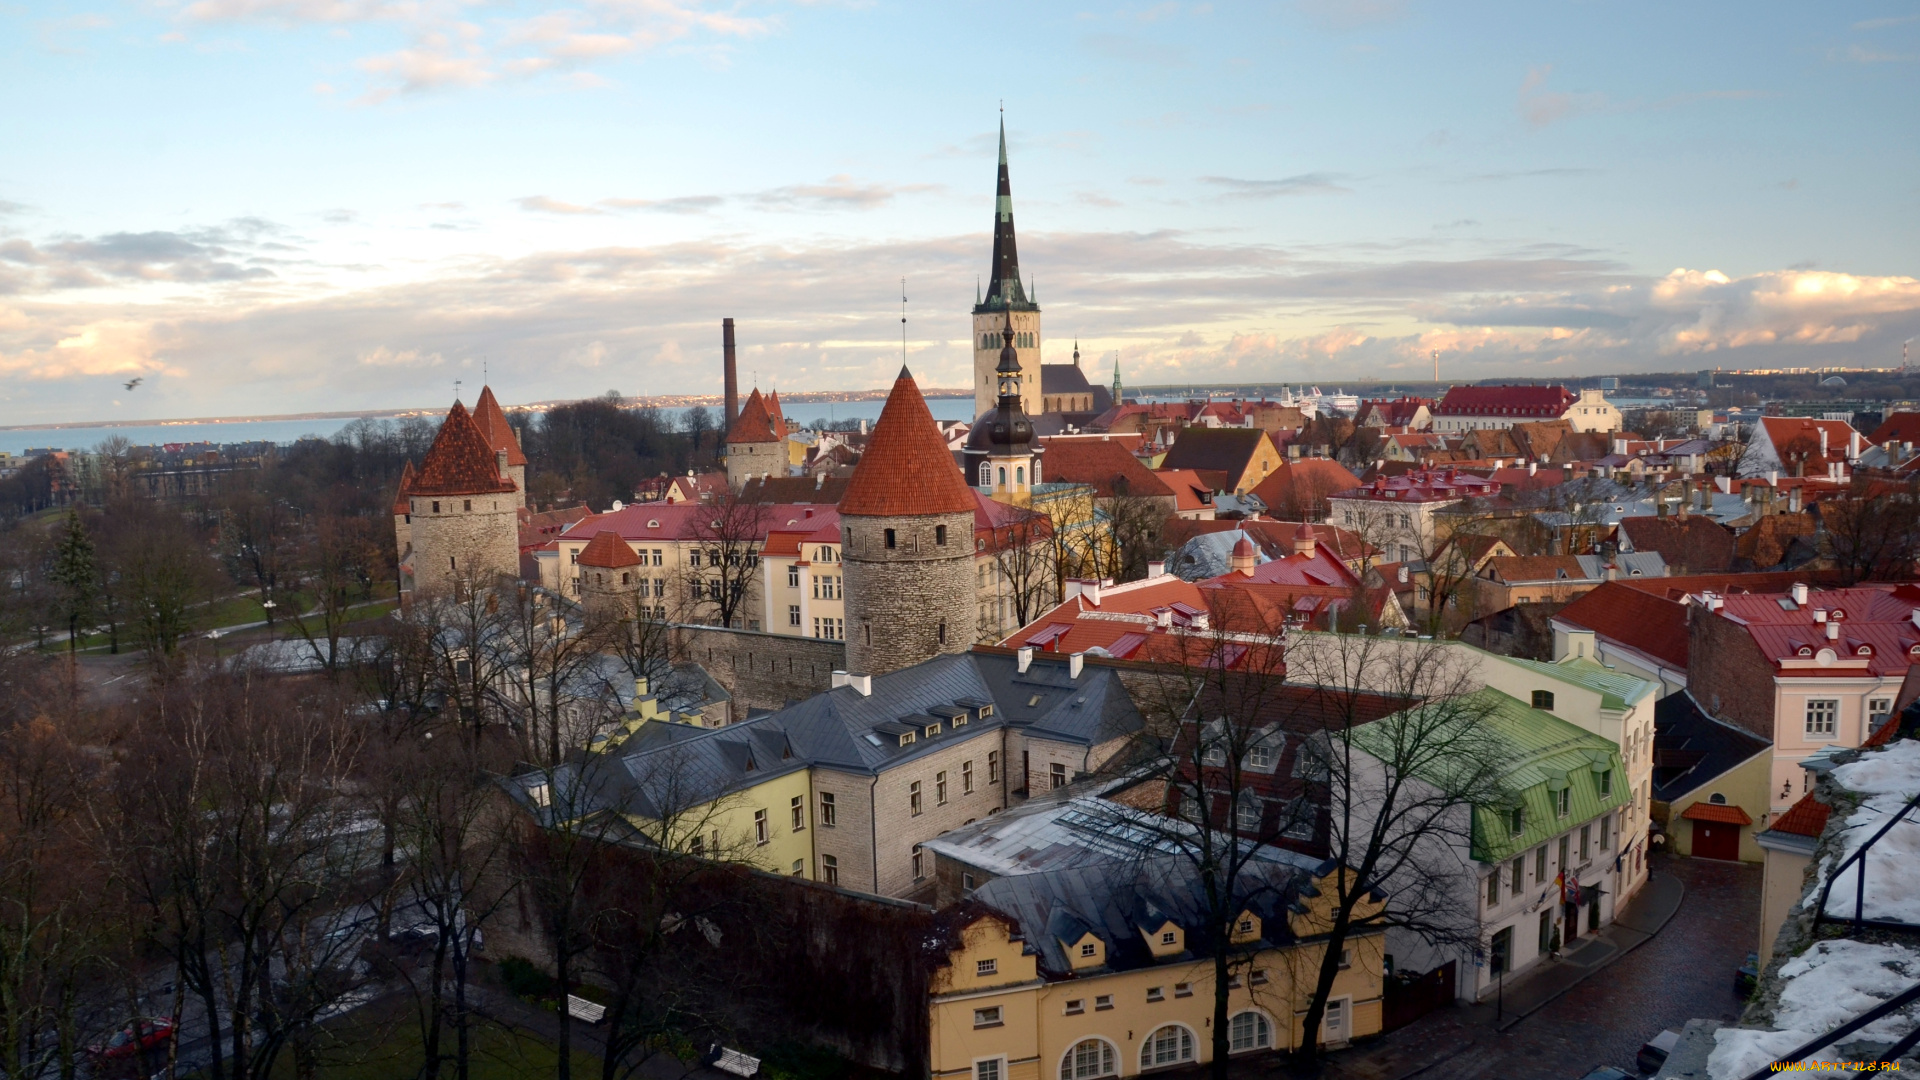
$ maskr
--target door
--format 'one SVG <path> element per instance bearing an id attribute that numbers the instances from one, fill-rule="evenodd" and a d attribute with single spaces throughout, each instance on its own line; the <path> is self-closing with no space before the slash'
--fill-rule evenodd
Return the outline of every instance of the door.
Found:
<path id="1" fill-rule="evenodd" d="M 1579 926 L 1580 908 L 1576 903 L 1568 902 L 1563 905 L 1563 948 L 1571 949 L 1571 943 L 1579 936 Z"/>
<path id="2" fill-rule="evenodd" d="M 1343 1044 L 1349 1041 L 1349 1024 L 1350 998 L 1337 998 L 1328 1001 L 1322 1027 L 1323 1041 L 1328 1045 Z"/>
<path id="3" fill-rule="evenodd" d="M 1739 826 L 1735 824 L 1694 820 L 1692 831 L 1692 853 L 1693 857 L 1737 861 L 1739 853 Z"/>

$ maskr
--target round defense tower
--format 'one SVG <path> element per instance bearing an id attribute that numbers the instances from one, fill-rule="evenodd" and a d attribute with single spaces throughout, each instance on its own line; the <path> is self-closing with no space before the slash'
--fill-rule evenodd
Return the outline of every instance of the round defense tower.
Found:
<path id="1" fill-rule="evenodd" d="M 505 451 L 494 451 L 463 405 L 456 400 L 406 493 L 412 554 L 413 588 L 425 592 L 446 592 L 462 585 L 491 585 L 496 578 L 519 576 L 518 525 L 518 485 L 509 477 Z"/>
<path id="2" fill-rule="evenodd" d="M 943 654 L 963 652 L 971 646 L 977 619 L 977 600 L 973 568 L 975 497 L 964 481 L 910 373 L 903 367 L 839 507 L 842 527 L 848 668 L 855 673 L 884 674 Z"/>

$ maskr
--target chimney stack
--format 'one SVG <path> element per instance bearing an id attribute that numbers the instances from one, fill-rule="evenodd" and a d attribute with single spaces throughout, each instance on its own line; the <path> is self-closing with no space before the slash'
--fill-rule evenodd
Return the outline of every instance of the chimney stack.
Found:
<path id="1" fill-rule="evenodd" d="M 738 413 L 738 387 L 734 319 L 723 318 L 723 345 L 725 416 L 724 430 L 730 431 Z"/>

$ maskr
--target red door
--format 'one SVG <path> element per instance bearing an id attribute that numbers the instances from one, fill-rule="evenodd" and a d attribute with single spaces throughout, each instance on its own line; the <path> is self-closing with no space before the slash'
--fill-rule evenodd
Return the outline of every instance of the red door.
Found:
<path id="1" fill-rule="evenodd" d="M 1696 820 L 1692 822 L 1692 853 L 1694 857 L 1734 861 L 1739 859 L 1739 826 L 1734 824 Z"/>

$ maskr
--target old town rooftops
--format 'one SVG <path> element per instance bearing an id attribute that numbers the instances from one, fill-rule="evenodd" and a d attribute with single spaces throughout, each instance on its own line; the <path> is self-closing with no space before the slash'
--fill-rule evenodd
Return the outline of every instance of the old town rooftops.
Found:
<path id="1" fill-rule="evenodd" d="M 580 553 L 578 560 L 580 565 L 600 568 L 615 569 L 642 564 L 641 560 L 632 548 L 616 533 L 610 530 L 602 530 L 594 535 L 592 539 Z"/>
<path id="2" fill-rule="evenodd" d="M 462 404 L 456 401 L 448 413 L 407 493 L 420 497 L 511 493 L 517 490 L 515 482 L 502 474 L 496 451 Z"/>
<path id="3" fill-rule="evenodd" d="M 612 530 L 629 542 L 717 539 L 716 521 L 723 512 L 712 505 L 691 502 L 676 504 L 650 503 L 629 504 L 618 510 L 592 515 L 568 527 L 559 539 L 574 540 L 591 537 L 603 530 Z M 835 510 L 831 505 L 776 504 L 764 507 L 765 513 L 758 522 L 763 536 L 773 531 L 794 529 Z M 750 538 L 739 536 L 732 539 L 736 542 Z"/>
<path id="4" fill-rule="evenodd" d="M 1431 411 L 1437 416 L 1501 416 L 1547 418 L 1558 418 L 1577 400 L 1577 396 L 1562 386 L 1503 385 L 1499 386 L 1455 386 L 1450 388 L 1437 407 Z"/>
<path id="5" fill-rule="evenodd" d="M 1328 497 L 1334 499 L 1415 502 L 1449 501 L 1497 494 L 1500 489 L 1498 484 L 1476 475 L 1451 468 L 1417 470 L 1394 476 L 1379 476 L 1361 486 L 1333 493 Z"/>

